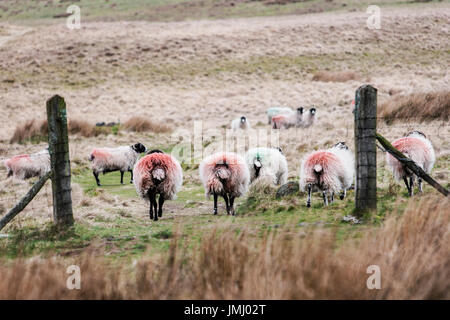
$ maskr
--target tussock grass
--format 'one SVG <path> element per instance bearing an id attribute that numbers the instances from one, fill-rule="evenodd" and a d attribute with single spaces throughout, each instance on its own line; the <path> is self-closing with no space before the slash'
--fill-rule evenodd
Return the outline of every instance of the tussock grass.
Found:
<path id="1" fill-rule="evenodd" d="M 398 119 L 406 120 L 411 119 L 419 119 L 419 121 L 426 121 L 439 120 L 448 121 L 450 117 L 450 91 L 438 91 L 440 92 L 418 93 L 412 94 L 405 96 L 394 96 L 382 104 L 379 109 L 379 116 L 383 118 L 387 123 L 392 122 Z"/>
<path id="2" fill-rule="evenodd" d="M 10 140 L 10 143 L 23 143 L 28 141 L 32 142 L 36 142 L 47 141 L 48 133 L 48 125 L 47 120 L 40 120 L 33 119 L 25 122 L 16 126 L 14 133 Z M 107 128 L 103 128 L 97 127 L 84 120 L 70 119 L 68 122 L 68 133 L 72 135 L 79 135 L 85 137 L 95 137 L 104 134 L 111 133 Z"/>
<path id="3" fill-rule="evenodd" d="M 147 132 L 162 133 L 166 133 L 172 131 L 172 128 L 162 123 L 156 123 L 143 117 L 139 116 L 134 116 L 128 120 L 122 125 L 125 130 L 137 132 Z"/>
<path id="4" fill-rule="evenodd" d="M 319 71 L 314 75 L 312 79 L 313 81 L 330 82 L 346 82 L 352 80 L 358 80 L 361 78 L 359 74 L 353 71 Z"/>
<path id="5" fill-rule="evenodd" d="M 103 258 L 87 253 L 72 261 L 80 266 L 82 277 L 82 290 L 66 290 L 67 261 L 60 259 L 32 259 L 5 263 L 0 260 L 0 273 L 2 277 L 0 284 L 0 299 L 214 299 L 450 299 L 450 256 L 447 251 L 450 246 L 450 216 L 446 213 L 450 200 L 435 196 L 410 199 L 403 216 L 392 215 L 381 227 L 364 233 L 360 239 L 346 239 L 336 248 L 336 233 L 330 229 L 310 228 L 300 233 L 286 232 L 266 232 L 257 242 L 245 229 L 237 234 L 231 226 L 224 230 L 215 229 L 206 234 L 193 250 L 188 250 L 178 234 L 172 235 L 170 249 L 164 254 L 151 258 L 144 256 L 138 259 L 131 271 L 128 265 L 108 266 Z M 369 265 L 379 265 L 381 272 L 381 290 L 369 290 L 365 284 L 369 276 L 366 272 Z"/>

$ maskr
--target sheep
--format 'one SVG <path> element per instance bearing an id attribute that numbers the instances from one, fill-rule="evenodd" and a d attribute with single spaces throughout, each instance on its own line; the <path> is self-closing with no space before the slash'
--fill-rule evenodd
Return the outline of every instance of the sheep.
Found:
<path id="1" fill-rule="evenodd" d="M 266 114 L 267 112 L 268 119 L 268 123 L 269 125 L 272 124 L 272 118 L 277 115 L 282 114 L 287 114 L 295 112 L 289 107 L 273 107 L 268 109 L 267 108 Z"/>
<path id="2" fill-rule="evenodd" d="M 226 152 L 218 152 L 207 157 L 200 163 L 199 170 L 200 177 L 205 189 L 205 194 L 208 199 L 212 194 L 214 198 L 214 215 L 217 215 L 217 202 L 218 196 L 223 196 L 226 206 L 227 214 L 235 215 L 234 202 L 235 198 L 245 195 L 248 189 L 250 176 L 249 171 L 244 159 L 236 153 Z"/>
<path id="3" fill-rule="evenodd" d="M 176 158 L 159 150 L 152 150 L 145 156 L 138 161 L 134 167 L 133 174 L 134 185 L 138 194 L 144 199 L 150 202 L 149 216 L 151 220 L 157 221 L 158 217 L 162 217 L 162 208 L 165 200 L 172 200 L 176 199 L 176 195 L 181 188 L 183 180 L 183 175 L 181 167 Z M 158 204 L 156 198 L 159 193 Z"/>
<path id="4" fill-rule="evenodd" d="M 123 184 L 124 171 L 129 171 L 131 174 L 131 178 L 130 183 L 133 183 L 133 168 L 141 153 L 145 152 L 146 150 L 145 146 L 139 142 L 131 146 L 124 146 L 113 148 L 95 148 L 90 154 L 89 159 L 92 164 L 92 170 L 98 187 L 101 186 L 98 175 L 101 173 L 105 174 L 106 172 L 120 171 L 121 175 L 120 183 Z"/>
<path id="5" fill-rule="evenodd" d="M 339 142 L 331 148 L 327 150 L 322 150 L 316 151 L 304 157 L 301 165 L 299 186 L 301 190 L 308 192 L 307 207 L 311 207 L 311 193 L 313 187 L 317 187 L 322 193 L 325 207 L 328 205 L 328 200 L 327 193 L 331 192 L 331 204 L 334 200 L 334 193 L 341 192 L 340 197 L 341 201 L 345 198 L 347 189 L 351 187 L 355 176 L 354 157 L 344 142 Z"/>
<path id="6" fill-rule="evenodd" d="M 436 159 L 435 156 L 435 152 L 431 143 L 421 131 L 413 131 L 408 133 L 405 137 L 395 140 L 392 145 L 412 160 L 427 173 L 429 174 L 433 168 Z M 403 179 L 408 191 L 409 196 L 413 196 L 414 174 L 390 154 L 386 152 L 386 160 L 387 164 L 391 169 L 396 180 Z M 419 192 L 422 193 L 422 179 L 418 176 L 418 182 Z M 407 182 L 409 177 L 409 183 Z"/>
<path id="7" fill-rule="evenodd" d="M 300 122 L 299 127 L 303 128 L 307 128 L 313 125 L 317 117 L 316 114 L 316 108 L 312 107 L 314 108 L 310 108 L 309 112 L 304 113 L 303 116 L 301 123 Z"/>
<path id="8" fill-rule="evenodd" d="M 250 122 L 249 124 L 248 118 L 247 120 L 245 116 L 242 116 L 242 117 L 234 119 L 231 123 L 231 129 L 235 131 L 238 130 L 242 129 L 243 130 L 251 129 Z"/>
<path id="9" fill-rule="evenodd" d="M 47 148 L 37 153 L 31 154 L 18 155 L 4 161 L 4 163 L 7 170 L 7 176 L 8 178 L 12 176 L 19 179 L 24 180 L 33 177 L 41 177 L 45 175 L 50 169 L 50 156 Z"/>
<path id="10" fill-rule="evenodd" d="M 298 107 L 300 108 L 297 108 L 296 112 L 292 112 L 290 113 L 277 115 L 273 117 L 272 116 L 273 129 L 279 129 L 283 128 L 286 129 L 294 126 L 297 127 L 301 126 L 301 124 L 303 120 L 303 107 Z"/>
<path id="11" fill-rule="evenodd" d="M 288 175 L 288 168 L 286 159 L 280 148 L 253 148 L 248 151 L 246 155 L 246 160 L 250 174 L 250 183 L 254 182 L 257 178 L 266 177 L 275 185 L 281 185 L 286 183 Z"/>

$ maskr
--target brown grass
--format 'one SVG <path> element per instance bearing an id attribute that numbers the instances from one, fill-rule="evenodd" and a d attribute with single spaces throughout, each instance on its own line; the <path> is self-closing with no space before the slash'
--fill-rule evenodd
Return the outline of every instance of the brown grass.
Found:
<path id="1" fill-rule="evenodd" d="M 21 124 L 17 125 L 13 135 L 10 140 L 10 143 L 22 143 L 26 141 L 36 141 L 34 142 L 43 141 L 47 141 L 48 131 L 48 127 L 47 120 L 42 120 L 40 121 L 33 119 Z M 94 137 L 107 132 L 104 128 L 99 128 L 95 126 L 84 120 L 79 120 L 73 119 L 68 121 L 68 130 L 69 134 L 75 135 L 77 134 L 84 137 Z"/>
<path id="2" fill-rule="evenodd" d="M 441 120 L 448 121 L 450 117 L 450 91 L 439 91 L 441 92 L 420 93 L 412 94 L 405 96 L 396 96 L 392 97 L 381 105 L 379 109 L 379 116 L 383 118 L 387 122 L 392 122 L 396 119 L 418 119 L 421 121 Z"/>
<path id="3" fill-rule="evenodd" d="M 353 71 L 319 71 L 314 75 L 312 79 L 313 81 L 332 82 L 346 82 L 352 80 L 356 80 L 360 79 L 360 75 Z"/>
<path id="4" fill-rule="evenodd" d="M 122 125 L 125 130 L 137 132 L 143 132 L 166 133 L 172 131 L 171 127 L 166 125 L 162 123 L 156 123 L 145 118 L 140 116 L 134 116 L 128 120 Z"/>
<path id="5" fill-rule="evenodd" d="M 173 238 L 169 252 L 157 258 L 141 257 L 132 271 L 129 267 L 108 267 L 103 259 L 86 254 L 74 262 L 80 266 L 82 275 L 81 290 L 70 291 L 65 289 L 66 277 L 65 271 L 70 261 L 57 259 L 46 260 L 16 261 L 12 263 L 0 263 L 0 299 L 157 299 L 386 299 L 450 299 L 450 216 L 448 212 L 449 200 L 434 195 L 410 201 L 402 217 L 392 215 L 381 227 L 363 234 L 362 238 L 344 240 L 337 249 L 334 231 L 320 229 L 310 229 L 300 234 L 286 230 L 269 233 L 257 239 L 244 232 L 237 236 L 233 228 L 220 232 L 214 231 L 205 236 L 197 249 L 189 252 L 187 244 L 181 245 L 179 235 Z M 378 265 L 381 270 L 381 290 L 368 290 L 365 284 L 369 275 L 365 271 L 369 265 Z"/>

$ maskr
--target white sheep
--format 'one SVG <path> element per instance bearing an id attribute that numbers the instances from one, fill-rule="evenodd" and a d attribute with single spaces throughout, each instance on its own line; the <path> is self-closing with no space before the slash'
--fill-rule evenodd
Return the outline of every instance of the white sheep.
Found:
<path id="1" fill-rule="evenodd" d="M 242 116 L 242 117 L 234 119 L 231 123 L 231 129 L 235 131 L 238 130 L 246 130 L 251 129 L 250 123 L 249 123 L 248 119 L 244 116 Z"/>
<path id="2" fill-rule="evenodd" d="M 277 115 L 282 114 L 289 114 L 295 112 L 289 107 L 272 107 L 268 109 L 267 108 L 266 114 L 267 112 L 268 119 L 268 123 L 269 125 L 272 124 L 272 118 Z"/>
<path id="3" fill-rule="evenodd" d="M 150 201 L 150 209 L 149 211 L 150 219 L 158 220 L 158 217 L 162 217 L 162 208 L 165 200 L 172 200 L 176 199 L 176 193 L 181 189 L 183 178 L 182 170 L 180 164 L 174 157 L 159 150 L 152 150 L 145 156 L 136 163 L 133 173 L 135 186 L 138 194 L 143 198 Z M 156 197 L 159 193 L 159 198 L 157 204 Z"/>
<path id="4" fill-rule="evenodd" d="M 288 175 L 288 167 L 286 159 L 280 148 L 265 148 L 254 148 L 249 150 L 246 155 L 246 161 L 249 168 L 250 176 L 250 182 L 253 182 L 257 179 L 261 178 L 270 180 L 274 185 L 282 185 L 286 183 Z"/>
<path id="5" fill-rule="evenodd" d="M 205 194 L 208 198 L 212 194 L 214 198 L 214 214 L 217 215 L 217 202 L 218 196 L 222 196 L 225 201 L 227 213 L 235 216 L 234 203 L 235 198 L 242 196 L 247 192 L 249 183 L 249 171 L 244 159 L 236 153 L 226 152 L 219 152 L 206 157 L 201 163 L 199 167 L 200 178 L 205 188 Z"/>
<path id="6" fill-rule="evenodd" d="M 300 172 L 300 190 L 308 192 L 307 207 L 311 207 L 311 196 L 312 188 L 315 187 L 322 191 L 325 206 L 328 205 L 327 193 L 330 192 L 331 196 L 331 202 L 334 202 L 334 193 L 341 192 L 340 199 L 342 200 L 346 195 L 346 191 L 352 184 L 355 176 L 354 157 L 344 142 L 340 142 L 328 150 L 320 150 L 306 155 L 302 161 Z"/>
<path id="7" fill-rule="evenodd" d="M 392 145 L 412 160 L 427 173 L 430 174 L 436 159 L 434 150 L 431 143 L 421 131 L 412 131 L 402 138 L 395 140 Z M 391 169 L 396 180 L 403 179 L 408 191 L 409 196 L 413 195 L 414 174 L 406 168 L 396 159 L 390 154 L 386 152 L 386 162 Z M 422 179 L 418 176 L 418 181 L 419 191 L 422 192 Z M 409 184 L 408 181 L 408 176 L 409 178 Z"/>
<path id="8" fill-rule="evenodd" d="M 50 156 L 47 149 L 33 154 L 27 154 L 15 156 L 9 159 L 4 162 L 7 170 L 7 177 L 13 176 L 16 178 L 23 180 L 36 176 L 41 177 L 45 175 L 50 169 Z"/>
<path id="9" fill-rule="evenodd" d="M 113 148 L 95 148 L 90 154 L 89 159 L 92 163 L 92 169 L 97 185 L 101 186 L 98 176 L 101 173 L 105 174 L 106 172 L 120 171 L 121 175 L 121 179 L 120 183 L 123 184 L 123 180 L 124 172 L 129 171 L 131 174 L 131 184 L 133 181 L 133 168 L 141 153 L 145 152 L 146 150 L 145 146 L 140 143 L 137 143 L 131 146 L 124 146 Z"/>
<path id="10" fill-rule="evenodd" d="M 304 113 L 302 119 L 303 120 L 299 123 L 299 127 L 303 128 L 307 128 L 313 125 L 317 118 L 316 113 L 317 112 L 316 108 L 310 108 L 310 110 Z"/>
<path id="11" fill-rule="evenodd" d="M 300 127 L 303 120 L 303 108 L 299 106 L 295 112 L 293 111 L 289 113 L 281 114 L 272 117 L 273 129 L 287 129 L 291 127 Z"/>

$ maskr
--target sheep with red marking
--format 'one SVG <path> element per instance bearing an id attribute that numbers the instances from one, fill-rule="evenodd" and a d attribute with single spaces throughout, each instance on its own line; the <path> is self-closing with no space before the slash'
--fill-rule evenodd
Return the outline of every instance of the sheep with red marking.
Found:
<path id="1" fill-rule="evenodd" d="M 268 109 L 267 108 L 266 114 L 267 112 L 268 119 L 268 123 L 269 125 L 272 124 L 272 118 L 275 116 L 283 114 L 289 114 L 295 112 L 289 107 L 272 107 Z"/>
<path id="2" fill-rule="evenodd" d="M 273 116 L 272 119 L 273 129 L 287 129 L 293 127 L 297 127 L 301 126 L 302 121 L 303 117 L 303 110 L 305 110 L 301 107 L 294 112 L 286 113 Z"/>
<path id="3" fill-rule="evenodd" d="M 435 152 L 431 143 L 421 131 L 412 131 L 402 138 L 396 140 L 391 144 L 406 156 L 415 162 L 417 166 L 421 167 L 426 173 L 430 174 L 435 162 Z M 410 170 L 405 167 L 396 159 L 390 154 L 386 152 L 386 160 L 387 164 L 391 169 L 396 180 L 398 181 L 403 179 L 408 191 L 409 196 L 413 196 L 414 174 Z M 422 179 L 418 176 L 418 182 L 419 192 L 422 192 Z"/>
<path id="4" fill-rule="evenodd" d="M 227 152 L 219 152 L 206 157 L 201 163 L 199 168 L 200 178 L 204 186 L 206 196 L 214 195 L 214 215 L 217 215 L 217 201 L 219 196 L 223 196 L 226 206 L 227 214 L 235 215 L 234 202 L 235 198 L 245 195 L 248 189 L 250 177 L 249 170 L 245 161 L 242 157 L 235 153 Z"/>
<path id="5" fill-rule="evenodd" d="M 37 153 L 31 154 L 18 155 L 6 160 L 4 163 L 7 170 L 7 177 L 13 176 L 16 178 L 23 180 L 33 177 L 41 177 L 45 175 L 50 169 L 50 156 L 48 150 L 44 150 Z"/>
<path id="6" fill-rule="evenodd" d="M 316 151 L 304 157 L 301 165 L 300 176 L 300 190 L 308 192 L 307 207 L 311 207 L 311 197 L 312 189 L 315 187 L 322 191 L 324 205 L 328 206 L 328 198 L 327 194 L 330 193 L 331 197 L 331 203 L 333 202 L 335 193 L 341 192 L 340 199 L 344 199 L 347 190 L 352 184 L 355 176 L 354 157 L 344 142 L 340 142 L 328 150 L 322 150 Z"/>
<path id="7" fill-rule="evenodd" d="M 89 159 L 92 164 L 92 169 L 97 185 L 101 186 L 99 178 L 100 173 L 106 173 L 116 171 L 120 171 L 121 175 L 121 179 L 120 183 L 123 184 L 123 180 L 124 172 L 129 171 L 131 175 L 131 179 L 130 183 L 133 183 L 133 168 L 141 153 L 145 152 L 146 150 L 145 146 L 139 142 L 131 146 L 124 146 L 113 148 L 95 148 L 90 154 Z"/>
<path id="8" fill-rule="evenodd" d="M 137 192 L 140 196 L 150 202 L 150 208 L 149 213 L 150 219 L 157 221 L 158 217 L 162 217 L 162 209 L 165 200 L 172 200 L 176 199 L 176 195 L 181 188 L 183 180 L 182 168 L 176 158 L 159 150 L 152 150 L 145 156 L 138 161 L 134 168 L 133 173 L 134 184 Z M 157 195 L 160 195 L 157 202 Z"/>

